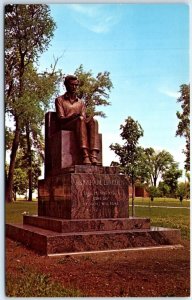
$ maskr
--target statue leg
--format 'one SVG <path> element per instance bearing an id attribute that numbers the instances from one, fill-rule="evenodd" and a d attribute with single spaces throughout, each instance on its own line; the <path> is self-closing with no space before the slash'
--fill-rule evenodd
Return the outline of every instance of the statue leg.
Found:
<path id="1" fill-rule="evenodd" d="M 90 159 L 89 158 L 89 147 L 88 140 L 87 129 L 86 124 L 83 117 L 80 116 L 79 118 L 66 123 L 61 124 L 62 127 L 61 128 L 65 130 L 72 130 L 75 132 L 81 152 L 83 159 L 83 164 L 87 164 L 90 165 L 91 163 Z"/>
<path id="2" fill-rule="evenodd" d="M 98 160 L 97 159 L 98 153 L 100 149 L 99 148 L 99 144 L 98 127 L 98 122 L 97 120 L 92 118 L 87 124 L 89 134 L 89 138 L 90 146 L 89 145 L 90 153 L 90 158 L 93 165 L 97 165 L 98 164 Z"/>
<path id="3" fill-rule="evenodd" d="M 77 121 L 76 126 L 76 133 L 78 137 L 79 141 L 79 145 L 82 152 L 83 158 L 83 164 L 91 164 L 91 162 L 89 158 L 89 147 L 88 138 L 87 127 L 84 118 L 80 116 Z"/>

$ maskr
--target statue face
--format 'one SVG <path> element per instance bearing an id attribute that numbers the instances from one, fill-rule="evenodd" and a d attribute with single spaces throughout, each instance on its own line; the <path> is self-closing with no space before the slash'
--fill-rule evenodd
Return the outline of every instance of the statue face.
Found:
<path id="1" fill-rule="evenodd" d="M 79 83 L 78 80 L 70 80 L 67 85 L 67 91 L 71 93 L 76 93 Z"/>

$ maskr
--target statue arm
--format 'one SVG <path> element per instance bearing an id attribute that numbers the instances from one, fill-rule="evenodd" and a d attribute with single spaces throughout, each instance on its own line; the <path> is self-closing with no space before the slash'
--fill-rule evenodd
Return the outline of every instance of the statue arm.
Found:
<path id="1" fill-rule="evenodd" d="M 86 108 L 84 102 L 82 102 L 82 104 L 81 115 L 82 115 L 85 120 L 86 118 Z"/>
<path id="2" fill-rule="evenodd" d="M 82 115 L 86 123 L 90 122 L 90 121 L 93 117 L 93 115 L 91 115 L 87 117 L 86 112 L 86 108 L 84 103 L 82 101 L 82 111 L 81 115 Z"/>
<path id="3" fill-rule="evenodd" d="M 65 117 L 65 115 L 62 105 L 60 98 L 56 98 L 55 101 L 55 106 L 57 115 L 59 119 L 64 119 Z"/>

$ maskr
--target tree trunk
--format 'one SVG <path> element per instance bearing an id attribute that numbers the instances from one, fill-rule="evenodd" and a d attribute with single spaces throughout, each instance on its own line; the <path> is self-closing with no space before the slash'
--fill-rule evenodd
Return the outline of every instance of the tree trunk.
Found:
<path id="1" fill-rule="evenodd" d="M 157 184 L 157 177 L 154 177 L 154 185 L 156 188 Z"/>
<path id="2" fill-rule="evenodd" d="M 18 192 L 14 191 L 13 192 L 14 197 L 13 198 L 15 202 L 17 201 L 17 197 L 16 193 Z"/>
<path id="3" fill-rule="evenodd" d="M 135 214 L 134 211 L 134 203 L 135 189 L 134 182 L 132 179 L 132 216 L 133 218 Z"/>
<path id="4" fill-rule="evenodd" d="M 12 202 L 13 196 L 13 178 L 15 165 L 17 149 L 18 149 L 20 136 L 20 131 L 18 121 L 16 118 L 16 126 L 15 135 L 13 140 L 12 149 L 10 157 L 10 163 L 9 170 L 6 187 L 6 202 Z"/>
<path id="5" fill-rule="evenodd" d="M 27 148 L 28 164 L 28 186 L 29 192 L 28 197 L 28 201 L 32 201 L 32 158 L 31 147 L 30 134 L 29 127 L 27 124 L 26 128 L 27 142 Z"/>

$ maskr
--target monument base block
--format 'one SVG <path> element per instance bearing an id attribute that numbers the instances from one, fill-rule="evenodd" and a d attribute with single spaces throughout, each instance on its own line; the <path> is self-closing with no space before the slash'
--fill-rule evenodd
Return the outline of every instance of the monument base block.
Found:
<path id="1" fill-rule="evenodd" d="M 43 180 L 39 180 L 38 212 L 38 216 L 31 216 L 27 215 L 23 216 L 23 225 L 6 224 L 6 233 L 7 237 L 20 242 L 39 253 L 45 255 L 82 252 L 114 250 L 132 248 L 180 244 L 181 240 L 180 230 L 150 226 L 150 219 L 146 218 L 129 217 L 128 180 L 124 175 L 119 174 L 118 168 L 112 167 L 90 166 L 81 166 L 76 165 L 71 168 L 63 168 L 60 173 L 53 176 L 48 176 Z"/>
<path id="2" fill-rule="evenodd" d="M 149 219 L 141 218 L 114 219 L 92 220 L 66 220 L 37 217 L 38 216 L 24 216 L 24 225 L 18 225 L 6 224 L 6 233 L 7 237 L 20 242 L 26 246 L 34 250 L 38 253 L 44 255 L 81 252 L 124 249 L 131 248 L 146 247 L 168 245 L 175 245 L 181 243 L 181 237 L 180 230 L 167 228 L 155 227 L 151 227 Z"/>
<path id="3" fill-rule="evenodd" d="M 43 180 L 39 180 L 38 193 L 38 216 L 45 216 L 54 218 L 71 219 L 91 219 L 114 218 L 124 218 L 128 217 L 128 179 L 123 175 L 119 175 L 119 169 L 114 167 L 103 167 L 95 166 L 75 165 L 74 168 L 66 168 L 62 170 L 62 173 L 52 176 L 48 176 Z"/>

